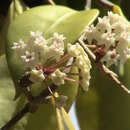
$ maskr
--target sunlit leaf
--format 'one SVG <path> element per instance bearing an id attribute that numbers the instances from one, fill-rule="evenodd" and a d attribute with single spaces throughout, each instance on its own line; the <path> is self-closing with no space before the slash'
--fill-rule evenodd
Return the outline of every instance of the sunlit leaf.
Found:
<path id="1" fill-rule="evenodd" d="M 56 108 L 56 112 L 58 125 L 58 130 L 75 130 L 73 125 L 68 114 L 66 112 L 63 107 L 59 107 L 61 108 Z"/>
<path id="2" fill-rule="evenodd" d="M 94 21 L 97 17 L 99 13 L 99 11 L 95 9 L 91 9 L 93 10 L 83 11 L 75 12 L 71 14 L 67 15 L 62 19 L 61 19 L 54 24 L 45 32 L 45 36 L 48 37 L 50 37 L 54 32 L 58 32 L 64 34 L 67 38 L 67 42 L 74 43 L 80 36 L 83 31 L 84 31 L 85 27 L 93 23 Z"/>

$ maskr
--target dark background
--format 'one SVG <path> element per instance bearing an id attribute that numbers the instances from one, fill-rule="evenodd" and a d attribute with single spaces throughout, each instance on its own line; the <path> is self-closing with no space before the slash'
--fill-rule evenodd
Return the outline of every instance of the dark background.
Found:
<path id="1" fill-rule="evenodd" d="M 75 9 L 80 10 L 84 9 L 84 6 L 86 2 L 86 0 L 54 0 L 56 4 L 62 5 L 66 5 L 67 6 Z M 130 7 L 129 9 L 130 4 L 130 0 L 110 0 L 113 2 L 119 5 L 120 5 L 120 6 L 123 10 L 124 14 L 126 15 L 129 20 L 130 18 Z M 11 1 L 12 0 L 1 0 L 0 7 L 0 15 L 4 15 L 4 17 L 7 13 L 9 5 Z M 46 4 L 48 3 L 47 0 L 22 0 L 30 7 L 32 7 Z M 102 11 L 103 13 L 103 9 L 102 7 L 99 3 L 98 0 L 92 0 L 92 7 L 100 8 Z"/>

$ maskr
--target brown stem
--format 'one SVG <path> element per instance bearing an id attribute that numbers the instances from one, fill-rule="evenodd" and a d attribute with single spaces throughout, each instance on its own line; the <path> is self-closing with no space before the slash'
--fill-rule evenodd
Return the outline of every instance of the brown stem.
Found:
<path id="1" fill-rule="evenodd" d="M 71 57 L 69 54 L 65 54 L 58 62 L 50 66 L 50 68 L 57 68 L 61 66 L 68 61 Z"/>
<path id="2" fill-rule="evenodd" d="M 52 5 L 55 5 L 55 2 L 52 0 L 46 0 L 47 2 L 48 3 Z"/>
<path id="3" fill-rule="evenodd" d="M 94 62 L 102 73 L 103 73 L 116 83 L 118 85 L 126 92 L 129 94 L 130 94 L 130 90 L 124 85 L 123 84 L 118 78 L 118 75 L 114 73 L 114 72 L 110 70 L 104 65 L 99 61 L 97 63 L 96 56 L 92 53 L 94 52 L 90 52 L 92 51 L 86 46 L 82 40 L 83 39 L 79 39 L 79 43 L 83 48 L 84 50 L 88 55 L 91 60 L 94 61 Z"/>
<path id="4" fill-rule="evenodd" d="M 86 7 L 84 8 L 89 9 L 91 8 L 91 6 L 92 0 L 86 0 Z"/>
<path id="5" fill-rule="evenodd" d="M 107 8 L 111 10 L 112 10 L 114 4 L 111 2 L 107 0 L 99 0 L 99 3 L 103 5 L 103 7 Z"/>
<path id="6" fill-rule="evenodd" d="M 12 119 L 7 122 L 0 130 L 8 130 L 12 128 L 17 122 L 29 112 L 32 112 L 30 113 L 35 112 L 36 112 L 37 109 L 39 105 L 46 102 L 47 101 L 46 97 L 50 95 L 50 90 L 49 92 L 48 88 L 47 88 L 41 92 L 38 96 L 34 97 L 34 98 L 31 103 L 32 104 L 28 103 L 26 104 L 22 110 L 17 113 L 13 118 L 12 116 Z M 50 88 L 53 93 L 57 88 L 59 86 L 57 86 L 53 84 Z M 32 106 L 36 108 L 36 109 L 31 108 Z M 32 111 L 33 110 L 35 111 Z"/>

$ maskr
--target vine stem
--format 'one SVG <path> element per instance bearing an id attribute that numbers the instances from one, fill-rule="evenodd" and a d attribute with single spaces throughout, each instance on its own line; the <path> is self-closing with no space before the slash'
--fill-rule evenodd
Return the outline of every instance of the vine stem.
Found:
<path id="1" fill-rule="evenodd" d="M 24 108 L 22 108 L 22 110 L 17 113 L 13 118 L 12 116 L 12 120 L 11 118 L 1 129 L 0 127 L 0 130 L 8 130 L 12 128 L 21 118 L 22 120 L 22 116 L 23 118 L 27 113 L 31 112 L 29 113 L 33 113 L 36 112 L 37 109 L 40 104 L 45 103 L 47 103 L 45 102 L 49 99 L 45 98 L 50 95 L 51 95 L 49 90 L 48 87 L 46 89 L 42 91 L 39 95 L 34 98 L 31 103 L 29 103 L 25 104 Z M 54 85 L 50 86 L 51 91 L 53 92 L 59 87 L 53 84 Z"/>
<path id="2" fill-rule="evenodd" d="M 94 60 L 94 62 L 102 73 L 103 73 L 107 76 L 112 80 L 119 86 L 128 94 L 130 94 L 130 90 L 118 79 L 118 75 L 114 73 L 114 72 L 110 70 L 103 64 L 99 61 L 100 62 L 97 62 L 96 57 L 93 53 L 85 44 L 82 39 L 79 39 L 79 43 L 84 50 L 88 55 L 93 62 Z"/>
<path id="3" fill-rule="evenodd" d="M 86 0 L 86 4 L 85 9 L 87 10 L 91 8 L 91 6 L 92 0 Z"/>
<path id="4" fill-rule="evenodd" d="M 54 5 L 56 5 L 54 1 L 52 0 L 47 0 L 49 4 Z"/>
<path id="5" fill-rule="evenodd" d="M 111 2 L 107 0 L 99 0 L 99 3 L 103 5 L 104 7 L 109 9 L 112 10 L 114 4 Z"/>

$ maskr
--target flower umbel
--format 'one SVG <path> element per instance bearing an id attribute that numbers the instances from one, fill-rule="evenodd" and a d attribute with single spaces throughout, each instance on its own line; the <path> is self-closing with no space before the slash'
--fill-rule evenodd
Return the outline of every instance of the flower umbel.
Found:
<path id="1" fill-rule="evenodd" d="M 100 56 L 100 61 L 108 66 L 108 67 L 114 64 L 116 65 L 120 62 L 123 65 L 130 56 L 130 47 L 129 49 L 130 41 L 130 23 L 129 23 L 122 17 L 117 14 L 111 13 L 113 12 L 108 12 L 108 16 L 104 16 L 103 18 L 98 18 L 98 24 L 97 22 L 96 26 L 92 25 L 86 28 L 86 29 L 83 35 L 84 36 L 84 40 L 87 40 L 88 44 L 92 44 L 97 46 L 96 47 L 95 54 Z"/>
<path id="2" fill-rule="evenodd" d="M 91 64 L 89 59 L 87 55 L 84 51 L 83 48 L 78 44 L 80 43 L 76 43 L 75 45 L 68 44 L 68 53 L 75 58 L 75 65 L 78 66 L 79 70 L 79 74 L 81 81 L 80 79 L 81 86 L 83 89 L 83 90 L 87 91 L 89 86 L 90 74 Z"/>
<path id="3" fill-rule="evenodd" d="M 85 91 L 88 90 L 90 75 L 91 64 L 89 60 L 87 55 L 82 48 L 79 43 L 74 44 L 76 45 L 68 44 L 67 45 L 67 49 L 65 49 L 64 43 L 65 37 L 62 35 L 57 34 L 59 33 L 54 33 L 52 37 L 48 39 L 46 39 L 43 37 L 41 32 L 37 31 L 35 32 L 30 32 L 30 39 L 29 39 L 26 44 L 23 40 L 21 40 L 13 45 L 11 48 L 17 52 L 17 56 L 21 58 L 21 60 L 25 65 L 27 69 L 25 70 L 27 70 L 25 74 L 29 75 L 29 80 L 34 83 L 39 82 L 41 82 L 49 80 L 49 82 L 53 83 L 58 86 L 65 84 L 65 81 L 68 80 L 74 82 L 74 80 L 69 78 L 69 71 L 71 71 L 71 67 L 76 65 L 79 69 L 79 74 L 81 86 Z"/>

